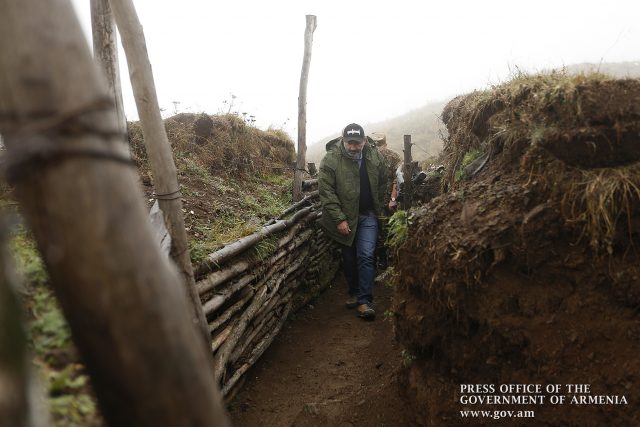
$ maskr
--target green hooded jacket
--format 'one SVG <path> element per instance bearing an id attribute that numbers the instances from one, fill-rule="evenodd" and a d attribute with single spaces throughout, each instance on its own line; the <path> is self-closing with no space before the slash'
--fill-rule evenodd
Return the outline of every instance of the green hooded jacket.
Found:
<path id="1" fill-rule="evenodd" d="M 358 224 L 360 189 L 360 174 L 358 161 L 349 157 L 340 137 L 339 139 L 330 141 L 327 145 L 327 152 L 320 164 L 318 181 L 320 199 L 322 206 L 322 217 L 321 222 L 328 235 L 340 244 L 351 246 L 354 240 Z M 385 161 L 377 149 L 366 143 L 363 149 L 363 161 L 365 161 L 376 215 L 381 215 L 387 184 Z M 346 236 L 340 234 L 337 228 L 338 224 L 344 220 L 348 221 L 351 232 Z"/>

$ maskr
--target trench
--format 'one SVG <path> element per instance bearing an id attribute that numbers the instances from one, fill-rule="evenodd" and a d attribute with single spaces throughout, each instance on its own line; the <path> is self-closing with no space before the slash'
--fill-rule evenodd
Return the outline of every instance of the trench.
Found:
<path id="1" fill-rule="evenodd" d="M 320 425 L 343 426 L 386 426 L 409 425 L 406 418 L 410 411 L 399 395 L 397 371 L 403 362 L 400 347 L 394 339 L 392 321 L 383 314 L 391 307 L 392 289 L 377 281 L 374 292 L 377 317 L 374 322 L 366 322 L 356 317 L 355 311 L 345 309 L 346 282 L 339 272 L 334 282 L 319 297 L 290 317 L 280 333 L 258 362 L 248 372 L 244 384 L 228 406 L 234 426 L 316 426 Z"/>

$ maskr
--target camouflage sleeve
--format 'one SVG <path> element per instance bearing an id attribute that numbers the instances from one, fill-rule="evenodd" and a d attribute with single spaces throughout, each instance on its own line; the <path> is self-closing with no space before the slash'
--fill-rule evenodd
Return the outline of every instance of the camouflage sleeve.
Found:
<path id="1" fill-rule="evenodd" d="M 336 182 L 335 169 L 328 163 L 326 155 L 321 162 L 319 172 L 318 182 L 320 199 L 324 214 L 328 215 L 330 218 L 336 225 L 347 219 L 346 215 L 343 213 L 339 199 L 336 192 Z"/>
<path id="2" fill-rule="evenodd" d="M 380 185 L 378 186 L 379 200 L 382 206 L 383 210 L 390 194 L 389 178 L 387 170 L 387 163 L 384 158 L 384 156 L 380 155 L 383 161 L 380 168 L 379 173 L 379 181 Z"/>

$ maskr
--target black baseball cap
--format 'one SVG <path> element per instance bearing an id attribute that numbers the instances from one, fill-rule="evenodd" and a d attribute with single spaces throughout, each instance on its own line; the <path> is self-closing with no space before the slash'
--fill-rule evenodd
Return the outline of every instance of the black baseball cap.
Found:
<path id="1" fill-rule="evenodd" d="M 361 143 L 365 140 L 365 136 L 364 129 L 359 124 L 353 123 L 346 126 L 342 132 L 342 136 L 345 142 Z"/>

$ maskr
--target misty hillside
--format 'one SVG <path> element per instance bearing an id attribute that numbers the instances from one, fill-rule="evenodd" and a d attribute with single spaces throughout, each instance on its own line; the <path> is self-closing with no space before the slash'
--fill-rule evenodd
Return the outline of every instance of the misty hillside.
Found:
<path id="1" fill-rule="evenodd" d="M 414 159 L 421 160 L 438 154 L 442 147 L 442 139 L 439 132 L 447 132 L 439 117 L 447 101 L 431 103 L 397 117 L 378 122 L 363 124 L 365 131 L 369 134 L 375 132 L 381 132 L 387 135 L 388 146 L 402 155 L 403 143 L 403 134 L 411 134 L 415 145 L 412 152 Z M 634 62 L 604 63 L 584 63 L 569 65 L 563 68 L 570 74 L 598 72 L 618 78 L 640 78 L 640 61 Z M 307 156 L 310 162 L 319 163 L 325 152 L 324 144 L 339 134 L 334 134 L 314 143 L 308 147 Z"/>
<path id="2" fill-rule="evenodd" d="M 410 134 L 415 145 L 412 150 L 413 158 L 419 160 L 423 160 L 429 157 L 437 155 L 442 146 L 442 139 L 439 132 L 445 132 L 445 128 L 439 117 L 446 102 L 447 101 L 431 103 L 397 117 L 373 123 L 367 123 L 363 124 L 366 133 L 381 132 L 387 135 L 388 146 L 402 156 L 403 146 L 403 134 Z M 319 163 L 325 152 L 325 143 L 339 135 L 334 134 L 310 145 L 307 152 L 308 161 Z"/>
<path id="3" fill-rule="evenodd" d="M 640 78 L 640 61 L 635 61 L 633 62 L 607 63 L 583 63 L 570 65 L 565 67 L 569 73 L 579 73 L 598 72 L 609 75 L 616 78 Z"/>

